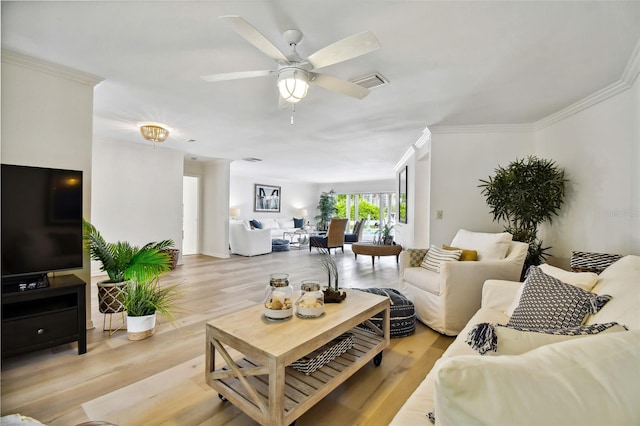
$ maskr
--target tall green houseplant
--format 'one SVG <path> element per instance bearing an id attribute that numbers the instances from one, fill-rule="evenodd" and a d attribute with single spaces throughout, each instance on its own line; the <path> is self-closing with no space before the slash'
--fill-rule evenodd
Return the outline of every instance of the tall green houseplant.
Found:
<path id="1" fill-rule="evenodd" d="M 322 192 L 317 207 L 319 214 L 314 218 L 317 223 L 318 230 L 326 230 L 331 219 L 338 211 L 336 204 L 335 192 L 332 189 L 328 192 Z"/>
<path id="2" fill-rule="evenodd" d="M 512 234 L 514 240 L 529 243 L 529 250 L 524 266 L 524 272 L 532 265 L 539 265 L 546 259 L 547 251 L 552 247 L 542 247 L 542 241 L 538 237 L 538 226 L 545 222 L 552 223 L 553 217 L 557 215 L 564 201 L 566 181 L 564 170 L 559 168 L 553 161 L 530 156 L 524 159 L 517 159 L 506 167 L 499 166 L 495 170 L 495 176 L 480 181 L 481 192 L 485 197 L 494 221 L 506 221 L 505 231 Z"/>

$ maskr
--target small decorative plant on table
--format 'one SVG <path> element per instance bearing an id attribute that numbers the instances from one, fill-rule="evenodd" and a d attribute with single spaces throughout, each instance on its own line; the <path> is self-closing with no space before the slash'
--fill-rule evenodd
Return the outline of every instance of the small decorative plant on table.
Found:
<path id="1" fill-rule="evenodd" d="M 395 226 L 384 221 L 376 233 L 377 237 L 374 242 L 376 244 L 385 245 L 389 245 L 393 244 L 393 240 L 394 238 L 392 234 L 391 236 L 391 232 Z"/>
<path id="2" fill-rule="evenodd" d="M 321 257 L 320 262 L 328 277 L 328 285 L 326 289 L 323 289 L 325 303 L 341 303 L 346 297 L 346 292 L 339 289 L 339 276 L 337 266 L 328 249 L 320 248 Z"/>

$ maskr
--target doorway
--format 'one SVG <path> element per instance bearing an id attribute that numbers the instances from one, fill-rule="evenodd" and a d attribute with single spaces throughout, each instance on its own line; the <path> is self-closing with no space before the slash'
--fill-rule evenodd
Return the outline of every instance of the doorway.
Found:
<path id="1" fill-rule="evenodd" d="M 183 255 L 199 254 L 199 182 L 199 178 L 195 176 L 183 176 L 183 236 L 182 249 Z"/>

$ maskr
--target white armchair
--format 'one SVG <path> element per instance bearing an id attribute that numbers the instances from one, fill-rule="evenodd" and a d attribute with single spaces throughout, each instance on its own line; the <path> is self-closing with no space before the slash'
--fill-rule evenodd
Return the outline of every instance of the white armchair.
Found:
<path id="1" fill-rule="evenodd" d="M 271 229 L 251 229 L 241 222 L 239 223 L 229 223 L 229 240 L 231 253 L 246 256 L 251 256 L 269 253 L 272 251 L 271 234 Z"/>
<path id="2" fill-rule="evenodd" d="M 478 252 L 478 261 L 459 261 L 441 262 L 439 274 L 420 266 L 427 250 L 408 249 L 400 254 L 400 291 L 413 301 L 418 319 L 431 328 L 443 334 L 453 336 L 457 335 L 480 307 L 481 303 L 482 286 L 487 279 L 519 281 L 528 248 L 526 243 L 511 241 L 511 234 L 496 234 L 478 233 L 460 230 L 452 242 L 451 246 Z M 505 248 L 496 250 L 497 244 Z"/>

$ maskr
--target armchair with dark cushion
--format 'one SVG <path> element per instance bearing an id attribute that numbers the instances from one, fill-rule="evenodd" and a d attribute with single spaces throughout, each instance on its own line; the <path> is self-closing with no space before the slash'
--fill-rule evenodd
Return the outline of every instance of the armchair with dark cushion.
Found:
<path id="1" fill-rule="evenodd" d="M 361 220 L 362 221 L 358 221 L 354 224 L 353 233 L 346 233 L 345 236 L 344 242 L 348 244 L 355 243 L 361 241 L 362 235 L 364 229 L 365 223 L 365 219 Z"/>
<path id="2" fill-rule="evenodd" d="M 348 220 L 346 219 L 332 219 L 329 226 L 326 236 L 319 235 L 311 236 L 310 238 L 309 251 L 313 247 L 322 248 L 326 248 L 330 251 L 331 248 L 336 248 L 336 250 L 339 246 L 344 254 L 345 231 Z"/>

